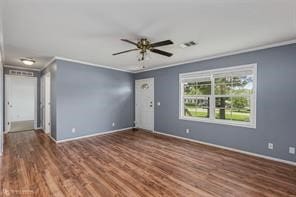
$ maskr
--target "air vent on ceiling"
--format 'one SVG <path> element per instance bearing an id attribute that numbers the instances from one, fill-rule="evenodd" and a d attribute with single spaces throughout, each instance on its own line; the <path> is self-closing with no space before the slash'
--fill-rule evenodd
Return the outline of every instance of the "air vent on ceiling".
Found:
<path id="1" fill-rule="evenodd" d="M 197 45 L 197 43 L 193 41 L 191 41 L 184 43 L 180 44 L 180 47 L 183 48 L 190 47 L 196 45 Z"/>
<path id="2" fill-rule="evenodd" d="M 14 70 L 10 70 L 9 73 L 11 75 L 24 76 L 33 77 L 34 75 L 34 73 L 32 72 L 26 71 Z"/>

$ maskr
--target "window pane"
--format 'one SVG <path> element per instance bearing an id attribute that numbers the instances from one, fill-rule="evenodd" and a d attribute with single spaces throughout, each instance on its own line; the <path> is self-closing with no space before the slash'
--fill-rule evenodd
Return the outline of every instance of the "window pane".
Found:
<path id="1" fill-rule="evenodd" d="M 231 114 L 231 98 L 229 97 L 217 97 L 215 100 L 215 107 L 216 105 L 215 111 L 215 115 L 216 119 L 220 119 L 229 120 L 232 118 L 228 115 Z"/>
<path id="2" fill-rule="evenodd" d="M 187 82 L 189 83 L 184 83 L 184 95 L 196 95 L 196 82 Z"/>
<path id="3" fill-rule="evenodd" d="M 191 117 L 208 118 L 209 116 L 209 98 L 207 97 L 201 98 L 197 97 L 199 98 L 193 98 L 195 99 L 189 98 L 185 98 L 184 101 L 184 116 Z"/>
<path id="4" fill-rule="evenodd" d="M 196 79 L 195 81 L 189 82 L 185 82 L 184 85 L 184 94 L 187 95 L 210 95 L 211 93 L 211 83 L 210 79 Z"/>
<path id="5" fill-rule="evenodd" d="M 232 120 L 237 121 L 250 122 L 250 99 L 246 97 L 232 97 Z"/>
<path id="6" fill-rule="evenodd" d="M 218 119 L 229 120 L 246 122 L 250 122 L 250 99 L 247 97 L 217 97 L 216 99 L 215 118 Z"/>
<path id="7" fill-rule="evenodd" d="M 207 81 L 201 81 L 197 82 L 197 95 L 210 95 L 211 93 L 211 81 L 209 80 Z"/>
<path id="8" fill-rule="evenodd" d="M 225 95 L 229 94 L 231 89 L 232 81 L 230 76 L 226 76 L 222 77 L 219 77 L 215 78 L 215 94 L 218 95 Z"/>
<path id="9" fill-rule="evenodd" d="M 216 108 L 215 111 L 215 117 L 216 119 L 231 120 L 231 109 L 220 108 Z"/>
<path id="10" fill-rule="evenodd" d="M 216 105 L 215 103 L 216 107 L 217 108 L 231 108 L 231 98 L 229 97 L 216 97 L 216 101 L 215 99 Z"/>
<path id="11" fill-rule="evenodd" d="M 245 75 L 241 76 L 233 76 L 232 83 L 231 93 L 236 95 L 243 94 L 252 94 L 253 88 L 253 76 L 251 75 Z"/>
<path id="12" fill-rule="evenodd" d="M 226 95 L 233 94 L 237 95 L 242 94 L 246 95 L 247 94 L 252 94 L 253 88 L 253 76 L 251 75 L 235 74 L 237 75 L 227 76 L 215 76 L 215 95 Z"/>

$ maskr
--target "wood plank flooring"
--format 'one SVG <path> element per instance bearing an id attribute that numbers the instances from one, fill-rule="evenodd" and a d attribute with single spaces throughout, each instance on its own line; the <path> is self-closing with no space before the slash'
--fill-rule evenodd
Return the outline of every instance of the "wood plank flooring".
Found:
<path id="1" fill-rule="evenodd" d="M 3 156 L 0 164 L 1 196 L 81 196 L 85 197 L 92 196 L 189 196 L 198 196 L 296 196 L 296 167 L 220 149 L 199 144 L 141 131 L 133 131 L 129 130 L 102 136 L 87 138 L 81 140 L 57 144 L 52 141 L 41 131 L 33 131 L 5 134 L 5 147 Z"/>

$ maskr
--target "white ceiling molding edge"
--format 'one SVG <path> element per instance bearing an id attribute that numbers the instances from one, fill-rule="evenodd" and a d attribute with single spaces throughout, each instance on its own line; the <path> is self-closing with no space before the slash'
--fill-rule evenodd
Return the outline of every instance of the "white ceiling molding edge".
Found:
<path id="1" fill-rule="evenodd" d="M 45 66 L 40 69 L 41 72 L 47 68 L 47 67 L 55 61 L 55 57 L 53 57 L 50 61 L 45 64 Z"/>
<path id="2" fill-rule="evenodd" d="M 236 51 L 225 53 L 220 54 L 196 59 L 185 61 L 180 62 L 172 64 L 165 65 L 153 68 L 142 69 L 137 71 L 132 72 L 134 73 L 139 73 L 154 70 L 162 69 L 164 68 L 177 66 L 185 64 L 194 63 L 203 61 L 208 60 L 219 58 L 233 55 L 242 54 L 244 53 L 257 51 L 270 48 L 278 47 L 296 43 L 296 39 L 292 39 L 294 40 L 291 40 L 280 42 L 275 43 L 258 47 L 257 47 L 246 49 Z"/>
<path id="3" fill-rule="evenodd" d="M 234 55 L 261 50 L 270 48 L 283 46 L 296 43 L 296 38 L 292 40 L 284 41 L 258 47 L 251 48 L 247 49 L 230 52 L 207 57 L 190 60 L 161 66 L 152 68 L 143 69 L 136 71 L 132 71 L 123 69 L 113 68 L 114 67 L 98 64 L 67 58 L 55 56 L 42 68 L 39 70 L 41 71 L 47 68 L 50 64 L 56 60 L 60 60 L 70 62 L 82 64 L 97 67 L 115 70 L 124 72 L 135 73 L 139 73 L 148 71 L 161 69 L 169 67 L 179 66 L 180 65 L 192 63 L 219 58 Z"/>
<path id="4" fill-rule="evenodd" d="M 18 66 L 4 65 L 4 68 L 8 68 L 17 69 L 23 70 L 38 71 L 39 73 L 40 69 L 32 68 L 30 68 Z"/>
<path id="5" fill-rule="evenodd" d="M 56 56 L 54 57 L 42 68 L 39 70 L 41 71 L 45 69 L 52 63 L 56 60 L 58 60 L 70 62 L 86 65 L 96 67 L 104 68 L 114 70 L 125 72 L 134 73 L 131 71 L 122 69 L 114 68 L 113 67 L 99 64 L 92 63 L 78 60 L 76 60 L 68 58 L 60 57 Z"/>

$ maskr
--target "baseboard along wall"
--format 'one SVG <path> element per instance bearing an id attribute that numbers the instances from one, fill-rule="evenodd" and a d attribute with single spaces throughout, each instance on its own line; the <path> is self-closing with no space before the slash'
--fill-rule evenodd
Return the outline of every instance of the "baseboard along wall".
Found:
<path id="1" fill-rule="evenodd" d="M 237 149 L 224 146 L 214 144 L 198 140 L 186 138 L 178 136 L 165 133 L 157 131 L 153 131 L 153 133 L 166 136 L 175 138 L 188 141 L 197 143 L 210 146 L 227 150 L 240 153 L 265 159 L 270 160 L 287 164 L 291 165 L 296 166 L 296 162 L 280 159 L 268 156 L 263 155 L 250 152 Z"/>

